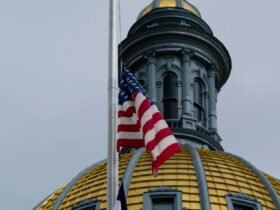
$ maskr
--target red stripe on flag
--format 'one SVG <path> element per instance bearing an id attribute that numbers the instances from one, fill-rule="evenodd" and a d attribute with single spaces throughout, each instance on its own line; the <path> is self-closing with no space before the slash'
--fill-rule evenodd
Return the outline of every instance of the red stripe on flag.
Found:
<path id="1" fill-rule="evenodd" d="M 130 107 L 125 111 L 118 111 L 118 117 L 132 117 L 134 113 L 135 115 L 136 112 L 135 107 Z"/>
<path id="2" fill-rule="evenodd" d="M 134 139 L 136 140 L 130 139 L 118 139 L 117 144 L 117 150 L 119 153 L 120 149 L 120 148 L 124 147 L 128 147 L 139 148 L 146 146 L 144 144 L 143 138 L 142 140 L 140 139 Z"/>
<path id="3" fill-rule="evenodd" d="M 139 132 L 140 130 L 140 123 L 136 123 L 138 124 L 127 125 L 123 124 L 118 125 L 118 129 L 117 132 L 126 132 L 124 131 L 133 132 Z"/>
<path id="4" fill-rule="evenodd" d="M 138 113 L 138 118 L 141 119 L 143 115 L 151 106 L 151 105 L 150 101 L 146 98 L 139 106 Z"/>
<path id="5" fill-rule="evenodd" d="M 161 151 L 160 157 L 159 155 L 155 161 L 153 161 L 152 166 L 153 175 L 156 176 L 158 172 L 160 166 L 168 159 L 173 155 L 176 153 L 181 152 L 181 149 L 178 143 L 175 143 L 173 144 L 168 147 L 162 152 Z"/>
<path id="6" fill-rule="evenodd" d="M 145 125 L 143 125 L 143 133 L 145 134 L 150 130 L 154 128 L 154 124 L 163 119 L 161 114 L 162 113 L 158 112 L 154 114 L 153 115 L 150 120 L 145 123 Z"/>
<path id="7" fill-rule="evenodd" d="M 155 137 L 154 140 L 150 141 L 147 145 L 146 143 L 146 147 L 147 151 L 151 151 L 157 146 L 159 142 L 161 142 L 164 138 L 173 134 L 171 130 L 167 127 L 167 128 L 161 130 L 157 132 Z"/>

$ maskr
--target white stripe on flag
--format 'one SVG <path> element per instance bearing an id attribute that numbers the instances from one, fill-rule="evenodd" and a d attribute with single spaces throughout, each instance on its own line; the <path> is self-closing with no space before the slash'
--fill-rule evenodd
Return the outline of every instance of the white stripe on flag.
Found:
<path id="1" fill-rule="evenodd" d="M 153 160 L 156 160 L 158 156 L 160 156 L 161 153 L 167 148 L 171 145 L 175 143 L 178 143 L 176 139 L 175 139 L 173 135 L 169 135 L 171 136 L 168 136 L 161 140 L 157 145 L 152 151 Z"/>
<path id="2" fill-rule="evenodd" d="M 163 120 L 158 121 L 155 125 L 154 123 L 154 128 L 150 130 L 144 135 L 145 145 L 146 145 L 153 140 L 154 140 L 155 137 L 158 132 L 163 129 L 167 128 L 166 122 Z"/>
<path id="3" fill-rule="evenodd" d="M 118 119 L 118 123 L 122 125 L 127 125 L 136 124 L 138 119 L 138 117 L 136 113 L 135 113 L 131 116 L 133 117 L 119 117 Z"/>
<path id="4" fill-rule="evenodd" d="M 129 132 L 123 131 L 125 132 L 118 132 L 117 137 L 118 135 L 118 139 L 143 139 L 143 133 L 141 132 Z"/>
<path id="5" fill-rule="evenodd" d="M 141 93 L 137 93 L 135 100 L 135 104 L 136 112 L 138 113 L 140 107 L 144 100 L 145 101 L 147 98 Z"/>
<path id="6" fill-rule="evenodd" d="M 122 105 L 118 105 L 118 110 L 121 111 L 125 111 L 123 112 L 127 111 L 128 108 L 132 107 L 136 106 L 135 105 L 134 101 L 128 101 L 124 102 Z"/>
<path id="7" fill-rule="evenodd" d="M 154 105 L 153 105 L 148 109 L 146 110 L 141 119 L 141 125 L 144 126 L 151 118 L 152 120 L 152 118 L 154 114 L 159 112 L 156 106 Z"/>

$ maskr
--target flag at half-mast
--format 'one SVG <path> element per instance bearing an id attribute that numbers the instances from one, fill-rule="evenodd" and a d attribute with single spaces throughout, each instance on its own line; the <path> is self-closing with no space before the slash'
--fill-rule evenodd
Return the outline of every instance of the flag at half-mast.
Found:
<path id="1" fill-rule="evenodd" d="M 125 65 L 123 68 L 120 86 L 119 99 L 118 122 L 117 149 L 128 147 L 139 148 L 145 146 L 146 150 L 152 154 L 152 167 L 153 175 L 156 175 L 160 166 L 168 159 L 176 153 L 181 151 L 180 147 L 177 140 L 163 118 L 156 105 L 152 103 L 150 98 L 131 72 L 130 72 Z"/>

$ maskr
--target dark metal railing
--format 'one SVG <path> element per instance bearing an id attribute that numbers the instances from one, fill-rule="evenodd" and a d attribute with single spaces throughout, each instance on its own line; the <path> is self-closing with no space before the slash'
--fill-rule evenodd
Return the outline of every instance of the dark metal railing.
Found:
<path id="1" fill-rule="evenodd" d="M 169 127 L 173 129 L 178 128 L 182 128 L 181 123 L 181 121 L 177 119 L 167 119 L 166 121 Z"/>

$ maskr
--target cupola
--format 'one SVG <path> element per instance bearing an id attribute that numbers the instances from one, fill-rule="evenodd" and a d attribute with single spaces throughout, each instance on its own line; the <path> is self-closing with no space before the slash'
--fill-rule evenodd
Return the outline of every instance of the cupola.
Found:
<path id="1" fill-rule="evenodd" d="M 228 78 L 231 70 L 231 58 L 226 48 L 213 34 L 211 29 L 206 22 L 201 19 L 200 14 L 197 9 L 185 0 L 154 0 L 151 4 L 140 13 L 139 18 L 129 31 L 127 38 L 120 43 L 120 56 L 124 63 L 128 65 L 153 101 L 157 105 L 175 136 L 182 144 L 191 142 L 198 147 L 206 147 L 212 150 L 222 151 L 221 138 L 218 133 L 216 105 L 218 94 Z"/>

